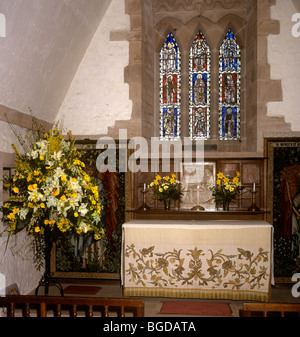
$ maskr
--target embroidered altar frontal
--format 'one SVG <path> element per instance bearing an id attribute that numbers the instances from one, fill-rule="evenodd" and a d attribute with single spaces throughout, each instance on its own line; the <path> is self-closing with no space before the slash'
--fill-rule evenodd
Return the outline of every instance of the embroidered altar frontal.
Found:
<path id="1" fill-rule="evenodd" d="M 184 298 L 226 299 L 241 300 L 268 301 L 270 297 L 272 265 L 272 226 L 266 222 L 253 220 L 245 221 L 193 221 L 184 220 L 180 221 L 166 220 L 131 220 L 123 225 L 122 279 L 124 296 L 140 296 Z"/>

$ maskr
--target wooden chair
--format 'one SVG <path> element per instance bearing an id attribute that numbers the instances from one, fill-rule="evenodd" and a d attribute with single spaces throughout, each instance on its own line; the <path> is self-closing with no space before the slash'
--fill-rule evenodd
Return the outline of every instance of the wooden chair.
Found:
<path id="1" fill-rule="evenodd" d="M 300 317 L 300 304 L 284 303 L 243 303 L 242 311 L 240 309 L 240 317 L 259 317 L 257 316 L 266 317 L 272 317 L 278 316 L 282 317 L 291 316 L 296 316 Z"/>
<path id="2" fill-rule="evenodd" d="M 35 315 L 41 317 L 47 317 L 47 312 L 53 309 L 53 316 L 58 317 L 62 317 L 62 310 L 68 313 L 70 317 L 77 317 L 79 311 L 85 313 L 87 317 L 93 317 L 95 312 L 99 312 L 100 316 L 109 317 L 111 312 L 116 313 L 118 317 L 125 317 L 125 311 L 130 312 L 137 317 L 144 317 L 144 301 L 141 299 L 113 298 L 89 297 L 67 297 L 45 296 L 32 296 L 15 295 L 11 296 L 0 297 L 0 307 L 4 305 L 7 309 L 7 316 L 15 318 L 16 310 L 20 308 L 20 312 L 23 317 L 30 317 L 33 308 L 35 308 Z"/>

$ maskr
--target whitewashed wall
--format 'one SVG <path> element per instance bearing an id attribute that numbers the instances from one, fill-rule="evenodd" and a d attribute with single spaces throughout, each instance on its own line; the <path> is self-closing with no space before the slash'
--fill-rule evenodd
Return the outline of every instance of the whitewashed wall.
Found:
<path id="1" fill-rule="evenodd" d="M 90 45 L 80 65 L 58 114 L 56 119 L 62 121 L 65 128 L 72 130 L 73 134 L 78 135 L 89 135 L 106 134 L 108 126 L 113 126 L 116 120 L 127 120 L 131 118 L 132 103 L 129 99 L 129 89 L 128 84 L 124 83 L 124 67 L 128 66 L 129 58 L 129 45 L 128 41 L 110 41 L 110 34 L 112 31 L 125 30 L 130 30 L 130 24 L 129 17 L 125 12 L 125 0 L 112 0 L 112 1 L 94 36 Z"/>
<path id="2" fill-rule="evenodd" d="M 52 123 L 65 96 L 80 62 L 111 0 L 0 0 L 0 13 L 4 15 L 6 20 L 6 37 L 0 37 L 0 103 L 16 110 L 29 114 L 28 106 L 32 109 L 33 114 L 46 121 Z"/>
<path id="3" fill-rule="evenodd" d="M 20 290 L 21 294 L 27 294 L 33 290 L 37 285 L 41 277 L 43 271 L 36 271 L 33 261 L 33 253 L 31 247 L 30 240 L 24 231 L 15 236 L 12 235 L 7 245 L 8 234 L 4 233 L 5 227 L 1 222 L 0 224 L 0 273 L 4 276 L 6 286 L 16 283 Z M 2 177 L 3 173 L 2 168 L 5 166 L 12 166 L 14 162 L 13 159 L 13 150 L 10 144 L 14 143 L 22 154 L 22 149 L 11 128 L 6 122 L 0 122 L 0 176 Z M 0 205 L 2 205 L 6 198 L 6 194 L 2 187 L 3 183 L 0 180 Z M 23 137 L 27 134 L 28 130 L 20 127 L 15 127 Z"/>
<path id="4" fill-rule="evenodd" d="M 11 236 L 6 250 L 7 234 L 4 234 L 0 239 L 0 273 L 4 275 L 6 286 L 13 284 L 17 284 L 22 295 L 30 293 L 37 285 L 43 273 L 43 270 L 37 271 L 34 266 L 33 259 L 33 253 L 29 238 L 27 236 L 25 230 L 15 235 Z M 1 225 L 1 231 L 4 229 Z"/>
<path id="5" fill-rule="evenodd" d="M 300 110 L 300 37 L 293 37 L 292 30 L 296 22 L 292 22 L 292 17 L 295 13 L 300 12 L 300 2 L 297 6 L 297 1 L 287 0 L 277 0 L 276 5 L 272 6 L 271 11 L 272 19 L 280 21 L 280 35 L 270 35 L 268 38 L 268 60 L 271 67 L 271 79 L 281 79 L 283 94 L 283 101 L 277 102 L 268 102 L 268 116 L 284 116 L 286 121 L 287 122 L 291 123 L 292 131 L 300 131 L 300 121 L 299 123 Z M 298 31 L 300 34 L 300 27 L 298 26 Z"/>

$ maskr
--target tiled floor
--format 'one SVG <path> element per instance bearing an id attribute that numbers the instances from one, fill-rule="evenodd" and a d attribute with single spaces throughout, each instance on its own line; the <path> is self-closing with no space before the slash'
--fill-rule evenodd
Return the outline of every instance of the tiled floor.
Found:
<path id="1" fill-rule="evenodd" d="M 116 280 L 68 280 L 61 280 L 60 282 L 64 289 L 69 285 L 96 285 L 102 288 L 97 294 L 91 296 L 108 297 L 123 297 L 120 281 Z M 291 293 L 292 285 L 290 284 L 277 284 L 274 286 L 272 286 L 271 301 L 269 302 L 279 302 L 296 303 L 300 303 L 300 297 L 294 298 Z M 145 309 L 145 317 L 166 317 L 166 315 L 161 315 L 157 313 L 161 310 L 162 301 L 172 300 L 173 301 L 176 299 L 144 297 Z M 234 317 L 239 317 L 239 311 L 242 307 L 242 301 L 220 300 L 218 302 L 225 302 L 230 304 Z M 178 299 L 176 300 L 181 301 L 201 301 L 206 302 L 211 301 L 215 301 L 217 300 Z M 55 287 L 51 287 L 50 291 L 50 295 L 59 295 L 58 291 Z M 64 295 L 67 296 L 84 296 L 82 295 Z M 198 316 L 184 316 L 186 317 L 196 317 Z M 178 315 L 173 315 L 174 317 L 178 317 Z M 173 316 L 168 314 L 168 318 L 169 317 Z M 180 317 L 185 317 L 181 315 L 180 315 Z"/>

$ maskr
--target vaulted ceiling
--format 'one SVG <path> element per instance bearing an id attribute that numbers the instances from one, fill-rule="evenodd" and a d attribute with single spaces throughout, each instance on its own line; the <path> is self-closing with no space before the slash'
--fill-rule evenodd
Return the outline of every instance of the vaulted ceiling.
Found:
<path id="1" fill-rule="evenodd" d="M 7 106 L 25 113 L 30 113 L 48 122 L 53 122 L 66 94 L 72 80 L 95 32 L 112 0 L 0 0 L 0 13 L 4 14 L 6 27 L 6 37 L 0 37 L 0 104 Z"/>

